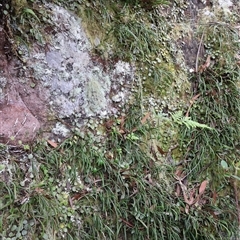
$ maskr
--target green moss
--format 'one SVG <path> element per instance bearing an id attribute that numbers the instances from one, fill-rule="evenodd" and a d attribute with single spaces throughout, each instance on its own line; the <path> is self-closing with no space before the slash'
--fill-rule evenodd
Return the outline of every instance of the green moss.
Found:
<path id="1" fill-rule="evenodd" d="M 28 3 L 27 0 L 13 0 L 11 1 L 11 5 L 13 9 L 13 12 L 14 10 L 16 16 L 22 13 L 23 9 L 27 7 L 28 7 Z"/>

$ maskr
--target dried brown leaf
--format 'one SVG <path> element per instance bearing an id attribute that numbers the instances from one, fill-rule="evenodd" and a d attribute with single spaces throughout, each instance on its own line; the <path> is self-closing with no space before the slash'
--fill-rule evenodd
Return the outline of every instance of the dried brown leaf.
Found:
<path id="1" fill-rule="evenodd" d="M 43 194 L 44 193 L 44 189 L 40 188 L 36 187 L 38 188 L 35 188 L 35 192 L 39 194 Z"/>
<path id="2" fill-rule="evenodd" d="M 216 203 L 218 195 L 216 191 L 214 191 L 212 196 L 213 202 L 214 203 Z"/>
<path id="3" fill-rule="evenodd" d="M 189 205 L 186 205 L 185 208 L 185 213 L 188 214 L 189 214 L 189 209 L 190 209 Z"/>
<path id="4" fill-rule="evenodd" d="M 125 131 L 121 129 L 119 131 L 120 134 L 125 134 Z"/>
<path id="5" fill-rule="evenodd" d="M 208 56 L 205 63 L 199 67 L 198 72 L 202 73 L 203 72 L 209 67 L 211 62 L 211 58 L 209 54 Z"/>
<path id="6" fill-rule="evenodd" d="M 121 217 L 122 222 L 123 222 L 128 226 L 131 228 L 135 227 L 134 226 L 134 225 L 122 218 Z"/>
<path id="7" fill-rule="evenodd" d="M 124 131 L 125 132 L 124 126 L 125 122 L 125 117 L 123 116 L 121 116 L 120 121 L 120 130 Z"/>
<path id="8" fill-rule="evenodd" d="M 57 148 L 58 146 L 58 144 L 53 141 L 49 140 L 47 140 L 48 144 L 52 146 L 53 148 Z"/>
<path id="9" fill-rule="evenodd" d="M 205 179 L 201 184 L 199 188 L 199 195 L 202 195 L 204 192 L 208 183 L 207 179 L 206 181 Z"/>
<path id="10" fill-rule="evenodd" d="M 147 112 L 143 118 L 142 117 L 141 124 L 143 124 L 147 121 L 150 116 L 150 112 L 148 112 L 148 114 Z"/>
<path id="11" fill-rule="evenodd" d="M 168 152 L 165 152 L 162 148 L 157 145 L 157 150 L 160 152 L 158 153 L 165 154 Z"/>
<path id="12" fill-rule="evenodd" d="M 71 197 L 69 195 L 68 200 L 69 204 L 72 209 L 73 209 L 73 201 Z"/>
<path id="13" fill-rule="evenodd" d="M 179 184 L 176 185 L 175 196 L 178 197 L 181 195 L 181 189 Z"/>
<path id="14" fill-rule="evenodd" d="M 105 121 L 105 126 L 107 129 L 111 129 L 113 125 L 114 121 L 114 120 L 111 119 L 109 120 L 106 122 Z"/>
<path id="15" fill-rule="evenodd" d="M 141 121 L 142 126 L 147 120 L 150 116 L 150 115 L 149 111 L 141 120 Z M 137 128 L 133 128 L 131 132 L 133 133 L 133 132 L 137 131 Z"/>
<path id="16" fill-rule="evenodd" d="M 176 179 L 180 179 L 184 177 L 183 169 L 182 166 L 181 166 L 177 167 L 177 168 L 175 172 Z"/>

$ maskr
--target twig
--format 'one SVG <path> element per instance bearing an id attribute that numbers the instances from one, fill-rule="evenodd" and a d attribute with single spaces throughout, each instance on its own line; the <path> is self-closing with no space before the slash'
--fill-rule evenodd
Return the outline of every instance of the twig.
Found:
<path id="1" fill-rule="evenodd" d="M 122 218 L 121 217 L 122 222 L 123 222 L 128 226 L 131 228 L 135 227 L 134 226 L 134 225 Z"/>

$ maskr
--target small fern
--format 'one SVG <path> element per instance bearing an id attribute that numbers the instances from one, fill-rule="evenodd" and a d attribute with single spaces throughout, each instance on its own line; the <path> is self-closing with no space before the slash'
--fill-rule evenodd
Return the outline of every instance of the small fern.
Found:
<path id="1" fill-rule="evenodd" d="M 196 127 L 202 128 L 206 128 L 212 130 L 214 129 L 210 127 L 205 124 L 202 124 L 192 120 L 191 119 L 190 117 L 184 116 L 182 111 L 177 111 L 176 113 L 172 114 L 171 115 L 174 122 L 180 125 L 183 125 L 184 124 L 188 129 L 193 128 L 198 128 Z"/>

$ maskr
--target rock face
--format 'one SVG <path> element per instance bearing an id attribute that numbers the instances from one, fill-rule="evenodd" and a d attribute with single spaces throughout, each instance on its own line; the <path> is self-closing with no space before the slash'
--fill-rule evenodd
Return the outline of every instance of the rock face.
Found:
<path id="1" fill-rule="evenodd" d="M 0 116 L 1 127 L 0 128 L 0 142 L 16 144 L 20 141 L 24 143 L 33 139 L 40 128 L 44 129 L 47 122 L 47 118 L 51 115 L 51 119 L 68 119 L 71 125 L 83 123 L 82 119 L 97 118 L 102 118 L 112 115 L 116 115 L 118 111 L 129 98 L 131 94 L 131 89 L 134 77 L 134 72 L 132 66 L 128 63 L 116 60 L 114 63 L 109 64 L 91 54 L 91 45 L 83 29 L 80 19 L 65 9 L 52 4 L 48 4 L 44 7 L 51 13 L 51 19 L 52 25 L 50 31 L 47 27 L 44 30 L 48 40 L 45 42 L 44 47 L 34 44 L 29 51 L 22 46 L 23 58 L 26 64 L 23 71 L 16 71 L 21 64 L 17 61 L 7 62 L 6 72 L 2 74 L 0 90 L 1 95 Z M 9 104 L 8 101 L 9 96 L 14 103 Z"/>
<path id="2" fill-rule="evenodd" d="M 91 46 L 81 26 L 81 20 L 62 8 L 54 5 L 47 5 L 52 12 L 51 21 L 55 23 L 56 30 L 49 34 L 48 48 L 43 51 L 32 51 L 31 58 L 27 59 L 28 67 L 33 70 L 33 75 L 36 80 L 46 88 L 49 96 L 49 102 L 53 111 L 61 118 L 66 118 L 72 116 L 79 118 L 97 117 L 96 116 L 104 117 L 110 114 L 114 114 L 118 111 L 114 106 L 111 97 L 114 99 L 114 94 L 121 92 L 121 97 L 120 101 L 126 101 L 130 91 L 120 87 L 122 86 L 131 85 L 133 80 L 133 71 L 131 67 L 128 63 L 121 62 L 117 62 L 109 68 L 96 59 L 94 60 L 91 55 Z"/>
<path id="3" fill-rule="evenodd" d="M 8 103 L 0 104 L 0 142 L 4 142 L 10 144 L 21 144 L 27 142 L 31 142 L 34 138 L 36 134 L 40 127 L 40 123 L 32 114 L 22 101 L 22 100 L 16 98 L 14 102 L 11 98 Z M 8 94 L 12 97 L 14 96 L 18 97 L 18 93 L 14 92 Z"/>
<path id="4" fill-rule="evenodd" d="M 27 142 L 31 142 L 35 137 L 40 127 L 40 122 L 34 115 L 31 111 L 31 106 L 34 106 L 35 99 L 28 107 L 25 104 L 23 95 L 27 93 L 27 88 L 23 89 L 19 84 L 19 79 L 15 78 L 16 72 L 13 67 L 16 66 L 17 61 L 9 61 L 7 57 L 7 53 L 6 49 L 10 49 L 9 48 L 4 31 L 2 27 L 0 30 L 0 39 L 3 44 L 0 49 L 0 65 L 1 69 L 0 76 L 0 143 L 15 144 L 22 144 Z"/>

